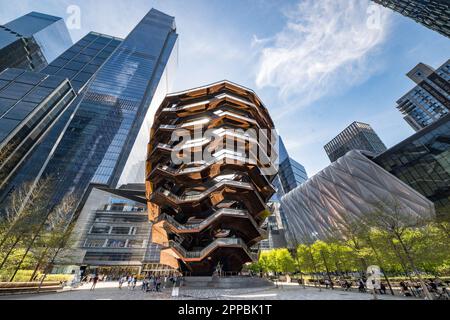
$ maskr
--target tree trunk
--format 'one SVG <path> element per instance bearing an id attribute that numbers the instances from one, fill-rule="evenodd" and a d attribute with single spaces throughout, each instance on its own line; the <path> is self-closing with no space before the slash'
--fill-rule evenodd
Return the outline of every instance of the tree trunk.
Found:
<path id="1" fill-rule="evenodd" d="M 31 277 L 30 278 L 30 283 L 34 279 L 42 262 L 44 258 L 47 253 L 48 249 L 46 248 L 43 253 L 40 257 Z"/>
<path id="2" fill-rule="evenodd" d="M 37 290 L 37 293 L 39 293 L 43 283 L 44 282 L 47 275 L 49 271 L 49 268 L 53 265 L 56 258 L 59 253 L 61 248 L 58 248 L 53 256 L 51 260 L 46 266 L 44 270 L 44 274 L 42 277 Z"/>
<path id="3" fill-rule="evenodd" d="M 317 275 L 317 267 L 312 253 L 311 250 L 308 250 L 309 253 L 311 257 L 311 262 L 312 260 L 314 270 Z M 321 287 L 320 280 L 318 276 L 317 278 L 319 279 L 318 283 L 319 289 L 319 291 L 321 291 Z M 315 284 L 317 283 L 315 282 L 314 282 Z"/>
<path id="4" fill-rule="evenodd" d="M 412 283 L 413 281 L 413 280 L 410 275 L 408 271 L 405 263 L 401 255 L 398 251 L 397 247 L 395 245 L 392 241 L 393 240 L 388 240 L 389 243 L 393 249 L 396 255 L 397 256 L 407 278 L 409 278 Z"/>
<path id="5" fill-rule="evenodd" d="M 381 270 L 383 273 L 385 279 L 389 287 L 390 291 L 392 295 L 395 295 L 390 282 L 385 272 L 383 266 L 382 268 L 381 258 L 380 258 L 378 253 L 374 246 L 370 236 L 368 236 L 367 239 L 369 244 L 371 248 L 374 253 Z"/>
<path id="6" fill-rule="evenodd" d="M 18 237 L 7 253 L 5 257 L 3 259 L 1 264 L 0 265 L 0 270 L 1 270 L 8 259 L 13 250 L 17 244 L 20 241 L 20 237 Z"/>
<path id="7" fill-rule="evenodd" d="M 332 278 L 331 278 L 328 265 L 324 255 L 322 251 L 320 249 L 320 253 L 322 258 L 323 259 L 326 270 L 327 275 L 330 282 L 330 286 L 332 290 L 334 289 L 332 283 Z"/>
<path id="8" fill-rule="evenodd" d="M 44 227 L 47 220 L 51 213 L 53 209 L 52 207 L 48 212 L 43 218 L 43 219 L 36 232 L 28 246 L 25 253 L 22 257 L 20 262 L 16 268 L 14 273 L 10 281 L 14 281 L 13 280 L 18 271 L 20 270 L 21 266 L 29 252 L 34 244 L 35 241 Z"/>
<path id="9" fill-rule="evenodd" d="M 423 290 L 426 297 L 430 300 L 434 300 L 433 296 L 430 293 L 415 265 L 410 253 L 406 246 L 399 235 L 396 235 L 397 239 L 398 239 L 407 258 L 413 270 L 418 278 Z"/>

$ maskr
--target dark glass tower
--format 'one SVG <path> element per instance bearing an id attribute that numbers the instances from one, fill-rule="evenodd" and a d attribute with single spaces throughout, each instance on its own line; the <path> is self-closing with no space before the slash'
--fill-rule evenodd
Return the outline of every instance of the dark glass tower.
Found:
<path id="1" fill-rule="evenodd" d="M 12 171 L 2 169 L 2 180 L 0 184 L 0 205 L 4 210 L 8 205 L 8 195 L 24 183 L 36 181 L 41 177 L 42 173 L 61 137 L 67 129 L 68 123 L 75 113 L 84 93 L 88 83 L 94 76 L 98 70 L 115 50 L 122 40 L 109 36 L 91 32 L 80 40 L 65 52 L 42 71 L 43 74 L 28 72 L 24 74 L 28 77 L 39 79 L 45 77 L 44 73 L 52 75 L 48 79 L 62 79 L 69 78 L 71 84 L 75 91 L 78 95 L 76 99 L 72 101 L 66 107 L 57 117 L 50 117 L 46 118 L 45 134 L 40 135 L 32 140 L 34 144 L 28 146 L 25 156 L 21 157 L 17 167 Z M 53 93 L 50 90 L 44 91 L 40 89 L 42 98 Z M 23 89 L 24 84 L 19 83 L 24 76 L 21 76 L 15 86 L 19 86 Z M 3 103 L 10 102 L 15 101 L 2 99 Z M 0 80 L 0 83 L 4 83 L 4 80 Z M 14 71 L 8 71 L 9 74 Z M 9 88 L 15 88 L 10 85 Z"/>
<path id="2" fill-rule="evenodd" d="M 31 12 L 4 25 L 0 25 L 0 72 L 7 68 L 21 68 L 35 71 L 39 71 L 73 44 L 66 26 L 62 18 L 48 15 L 36 12 Z"/>
<path id="3" fill-rule="evenodd" d="M 305 167 L 290 157 L 281 137 L 279 135 L 279 160 L 278 174 L 272 182 L 276 192 L 272 197 L 270 201 L 270 207 L 272 215 L 268 217 L 267 222 L 268 238 L 260 242 L 260 249 L 265 250 L 277 248 L 286 246 L 286 239 L 290 236 L 285 232 L 290 232 L 285 213 L 280 205 L 280 201 L 283 196 L 296 188 L 306 181 L 308 178 Z"/>
<path id="4" fill-rule="evenodd" d="M 354 122 L 351 124 L 328 143 L 324 147 L 325 150 L 331 162 L 335 161 L 349 151 L 354 150 L 360 150 L 372 152 L 378 154 L 386 150 L 387 148 L 369 124 L 358 122 Z"/>
<path id="5" fill-rule="evenodd" d="M 280 137 L 279 142 L 279 157 L 280 159 L 278 176 L 279 178 L 280 186 L 282 189 L 281 193 L 277 192 L 280 196 L 286 194 L 300 185 L 308 179 L 306 171 L 303 165 L 302 165 L 290 157 L 288 153 L 283 141 Z"/>
<path id="6" fill-rule="evenodd" d="M 177 37 L 174 18 L 156 10 L 152 9 L 118 47 L 96 74 L 86 90 L 75 114 L 42 175 L 54 179 L 54 191 L 50 196 L 49 205 L 57 203 L 68 193 L 79 200 L 91 182 L 114 186 L 120 177 L 151 104 L 160 82 L 166 83 L 167 78 L 162 79 L 164 72 L 176 45 Z M 142 147 L 143 158 L 145 156 L 146 143 Z"/>
<path id="7" fill-rule="evenodd" d="M 33 150 L 35 146 L 75 99 L 76 94 L 68 80 L 62 77 L 48 75 L 34 72 L 30 72 L 19 69 L 7 69 L 0 74 L 0 191 L 4 187 L 8 180 L 15 175 L 20 165 Z"/>
<path id="8" fill-rule="evenodd" d="M 413 89 L 397 101 L 397 107 L 405 116 L 404 118 L 413 129 L 418 131 L 439 119 L 449 113 L 450 109 L 450 59 L 436 70 L 427 65 L 420 63 L 406 75 L 417 84 Z"/>
<path id="9" fill-rule="evenodd" d="M 423 25 L 445 36 L 450 37 L 450 2 L 447 0 L 372 0 L 375 2 L 396 11 L 405 16 L 410 18 Z"/>
<path id="10" fill-rule="evenodd" d="M 450 113 L 390 149 L 374 158 L 374 161 L 386 170 L 434 202 L 437 215 L 443 217 L 450 218 Z"/>

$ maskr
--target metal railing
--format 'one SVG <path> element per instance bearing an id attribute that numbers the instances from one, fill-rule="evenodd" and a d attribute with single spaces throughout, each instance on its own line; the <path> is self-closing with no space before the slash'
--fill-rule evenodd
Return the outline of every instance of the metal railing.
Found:
<path id="1" fill-rule="evenodd" d="M 225 247 L 232 246 L 238 246 L 242 248 L 248 255 L 253 261 L 257 258 L 257 254 L 250 251 L 245 243 L 242 239 L 238 238 L 224 238 L 222 239 L 217 239 L 207 246 L 201 250 L 195 251 L 188 251 L 184 248 L 178 243 L 173 240 L 169 241 L 169 247 L 173 248 L 185 258 L 198 258 L 200 259 L 206 256 L 209 252 L 218 247 L 227 246 Z"/>

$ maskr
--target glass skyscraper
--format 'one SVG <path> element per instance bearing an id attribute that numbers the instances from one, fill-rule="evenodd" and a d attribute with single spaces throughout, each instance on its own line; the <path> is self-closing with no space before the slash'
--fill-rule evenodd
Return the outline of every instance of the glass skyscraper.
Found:
<path id="1" fill-rule="evenodd" d="M 2 165 L 0 187 L 0 207 L 4 210 L 8 205 L 8 195 L 25 183 L 39 180 L 42 173 L 61 137 L 67 129 L 68 123 L 75 113 L 87 86 L 98 70 L 115 50 L 123 40 L 106 35 L 91 32 L 67 50 L 43 70 L 41 74 L 33 72 L 28 72 L 9 70 L 3 77 L 12 72 L 24 73 L 14 83 L 8 85 L 9 90 L 23 90 L 27 83 L 22 83 L 25 76 L 32 79 L 46 79 L 45 85 L 51 79 L 63 79 L 68 78 L 73 89 L 78 96 L 70 101 L 62 111 L 55 107 L 59 112 L 53 117 L 51 112 L 42 121 L 46 124 L 41 134 L 37 136 L 35 127 L 30 133 L 33 138 L 26 148 L 26 153 L 22 152 L 20 157 L 16 158 L 14 170 L 10 170 Z M 39 89 L 41 99 L 52 96 L 52 91 L 48 89 Z M 4 105 L 18 102 L 10 99 L 2 98 L 0 102 Z M 0 80 L 2 87 L 6 80 Z M 57 80 L 52 80 L 57 84 Z"/>
<path id="2" fill-rule="evenodd" d="M 17 69 L 8 69 L 0 73 L 0 191 L 4 187 L 8 180 L 13 176 L 20 165 L 32 151 L 36 144 L 45 134 L 76 98 L 76 94 L 68 80 L 63 77 L 49 75 Z"/>
<path id="3" fill-rule="evenodd" d="M 379 155 L 373 159 L 376 163 L 395 176 L 425 196 L 435 204 L 436 214 L 440 216 L 450 217 L 450 113 L 385 152 Z"/>
<path id="4" fill-rule="evenodd" d="M 386 150 L 387 148 L 369 124 L 355 121 L 346 128 L 328 143 L 324 147 L 325 150 L 331 162 L 335 161 L 351 150 L 360 150 L 372 152 L 378 154 Z"/>
<path id="5" fill-rule="evenodd" d="M 287 233 L 291 231 L 287 222 L 285 213 L 280 205 L 280 201 L 283 196 L 298 187 L 308 179 L 305 167 L 290 157 L 281 137 L 279 135 L 278 144 L 279 148 L 278 153 L 278 158 L 279 164 L 277 176 L 273 179 L 272 183 L 275 188 L 276 192 L 272 197 L 269 204 L 272 212 L 272 215 L 267 218 L 268 238 L 260 242 L 260 249 L 264 250 L 287 246 L 286 245 L 286 238 L 290 237 Z"/>
<path id="6" fill-rule="evenodd" d="M 414 88 L 397 101 L 397 109 L 405 115 L 404 119 L 414 130 L 418 131 L 439 119 L 449 113 L 450 109 L 450 60 L 448 60 L 436 70 L 427 65 L 420 63 L 406 75 L 417 84 Z"/>
<path id="7" fill-rule="evenodd" d="M 7 68 L 21 68 L 35 71 L 39 71 L 52 61 L 73 44 L 66 26 L 62 18 L 36 12 L 32 12 L 0 26 L 0 72 Z"/>
<path id="8" fill-rule="evenodd" d="M 375 2 L 396 11 L 405 16 L 410 18 L 423 25 L 445 36 L 450 37 L 450 26 L 449 22 L 450 2 L 447 0 L 372 0 Z"/>
<path id="9" fill-rule="evenodd" d="M 151 110 L 157 96 L 164 96 L 170 82 L 168 69 L 172 68 L 169 64 L 176 62 L 177 35 L 174 18 L 156 10 L 152 9 L 118 47 L 96 74 L 86 90 L 75 114 L 44 171 L 43 177 L 49 177 L 54 180 L 54 191 L 50 196 L 49 205 L 58 203 L 67 193 L 79 200 L 91 182 L 108 185 L 113 187 L 118 183 L 127 162 L 134 152 L 144 159 L 146 144 L 134 146 L 144 124 L 144 119 L 148 120 L 156 110 Z M 93 54 L 101 49 L 93 49 Z"/>

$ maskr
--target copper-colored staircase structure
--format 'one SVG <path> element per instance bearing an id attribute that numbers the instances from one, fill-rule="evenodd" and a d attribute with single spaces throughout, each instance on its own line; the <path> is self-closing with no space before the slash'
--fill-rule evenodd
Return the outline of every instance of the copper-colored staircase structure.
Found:
<path id="1" fill-rule="evenodd" d="M 266 108 L 253 91 L 228 81 L 223 81 L 207 86 L 168 95 L 156 113 L 149 144 L 146 166 L 146 187 L 150 219 L 153 223 L 152 241 L 161 244 L 164 248 L 161 252 L 161 262 L 195 275 L 211 275 L 219 263 L 225 272 L 239 272 L 245 262 L 255 261 L 257 253 L 249 249 L 266 237 L 266 231 L 260 227 L 270 212 L 266 204 L 275 191 L 271 184 L 272 176 L 265 176 L 260 169 L 268 164 L 260 158 L 270 159 L 276 151 L 271 146 L 253 155 L 254 149 L 249 147 L 249 137 L 232 131 L 238 129 L 242 131 L 253 129 L 268 140 L 274 140 L 270 133 L 274 126 Z M 243 143 L 245 155 L 231 152 L 222 152 L 211 159 L 181 158 L 182 150 L 188 148 L 192 155 L 214 149 L 223 138 Z M 220 139 L 201 139 L 200 143 L 193 144 L 194 130 L 198 132 L 200 126 L 202 132 L 212 128 Z M 190 141 L 172 141 L 172 135 L 181 129 L 193 134 Z M 180 164 L 173 160 L 173 155 L 185 160 Z M 250 157 L 257 160 L 252 162 L 246 161 Z"/>

